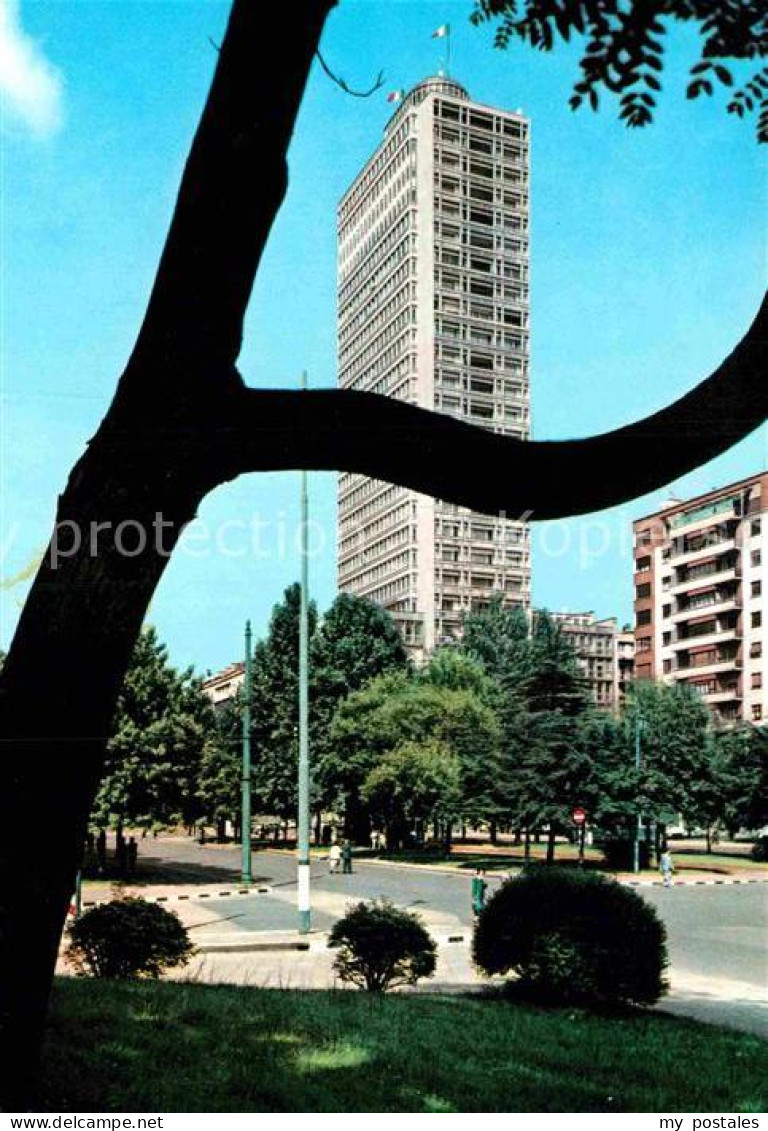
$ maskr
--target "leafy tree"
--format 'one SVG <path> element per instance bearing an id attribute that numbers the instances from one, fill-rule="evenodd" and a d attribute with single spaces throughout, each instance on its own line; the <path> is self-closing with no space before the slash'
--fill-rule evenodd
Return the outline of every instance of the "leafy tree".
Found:
<path id="1" fill-rule="evenodd" d="M 585 803 L 591 787 L 593 768 L 583 737 L 582 724 L 589 707 L 583 678 L 571 646 L 562 630 L 544 610 L 535 614 L 532 635 L 526 649 L 520 648 L 521 656 L 505 679 L 502 724 L 507 747 L 508 763 L 506 786 L 511 814 L 516 825 L 529 830 L 545 824 L 549 825 L 548 862 L 554 859 L 556 833 L 565 827 L 570 828 L 572 807 Z"/>
<path id="2" fill-rule="evenodd" d="M 254 801 L 263 812 L 287 819 L 295 816 L 297 801 L 299 637 L 300 586 L 295 582 L 286 589 L 282 601 L 274 606 L 266 639 L 255 644 L 253 656 L 253 695 L 251 707 L 251 735 L 253 790 Z M 311 643 L 317 625 L 317 615 L 315 603 L 310 601 L 308 611 L 308 632 Z"/>
<path id="3" fill-rule="evenodd" d="M 198 781 L 198 797 L 200 804 L 200 820 L 207 824 L 215 825 L 219 835 L 223 835 L 224 825 L 228 820 L 237 825 L 241 804 L 241 786 L 242 764 L 241 741 L 241 702 L 239 696 L 216 712 L 217 740 L 209 744 L 203 754 Z"/>
<path id="4" fill-rule="evenodd" d="M 691 689 L 682 683 L 669 684 L 638 680 L 625 704 L 623 733 L 626 766 L 633 767 L 637 725 L 639 720 L 641 764 L 639 775 L 631 768 L 626 778 L 631 784 L 632 807 L 648 822 L 655 822 L 661 834 L 665 825 L 680 815 L 688 824 L 696 822 L 699 783 L 708 779 L 711 756 L 709 733 L 711 722 L 707 708 Z"/>
<path id="5" fill-rule="evenodd" d="M 406 840 L 409 830 L 415 826 L 422 831 L 428 822 L 450 822 L 461 807 L 460 761 L 445 743 L 432 740 L 421 742 L 406 742 L 384 755 L 383 759 L 371 770 L 363 784 L 361 794 L 377 823 L 382 823 L 386 829 L 388 847 L 398 847 Z"/>
<path id="6" fill-rule="evenodd" d="M 431 655 L 427 664 L 419 671 L 419 677 L 425 684 L 453 691 L 468 691 L 478 696 L 480 700 L 489 704 L 494 703 L 497 695 L 497 687 L 494 681 L 488 676 L 482 663 L 471 654 L 452 644 L 438 649 Z"/>
<path id="7" fill-rule="evenodd" d="M 487 809 L 493 806 L 494 765 L 499 743 L 499 727 L 494 713 L 474 692 L 433 686 L 427 674 L 424 678 L 398 673 L 380 677 L 360 692 L 352 694 L 340 704 L 332 728 L 333 754 L 326 764 L 327 786 L 336 790 L 341 797 L 346 816 L 348 834 L 364 840 L 370 820 L 362 796 L 363 786 L 369 774 L 386 754 L 409 742 L 435 742 L 443 744 L 457 759 L 460 777 L 460 808 L 456 815 L 474 819 L 487 816 Z"/>
<path id="8" fill-rule="evenodd" d="M 585 100 L 596 111 L 601 89 L 620 96 L 620 117 L 631 127 L 643 127 L 652 121 L 663 72 L 665 35 L 672 23 L 691 23 L 702 38 L 701 59 L 691 68 L 687 96 L 691 100 L 703 94 L 712 95 L 716 82 L 730 89 L 734 86 L 733 69 L 724 65 L 724 60 L 753 63 L 768 56 L 768 13 L 760 0 L 657 0 L 566 0 L 477 0 L 472 22 L 498 21 L 494 45 L 505 50 L 515 38 L 543 51 L 550 51 L 558 38 L 568 43 L 572 36 L 587 41 L 580 61 L 581 79 L 576 83 L 570 105 L 575 111 Z M 726 109 L 739 117 L 756 110 L 758 140 L 768 141 L 768 68 L 755 69 L 746 81 L 732 93 Z"/>
<path id="9" fill-rule="evenodd" d="M 323 617 L 312 639 L 310 670 L 310 740 L 316 779 L 316 801 L 329 804 L 333 801 L 332 787 L 324 789 L 326 782 L 332 783 L 332 776 L 325 773 L 325 763 L 332 755 L 331 725 L 338 705 L 347 695 L 364 687 L 375 678 L 387 672 L 406 672 L 409 668 L 409 661 L 399 633 L 389 613 L 368 601 L 352 594 L 342 593 L 337 596 L 327 613 Z"/>
<path id="10" fill-rule="evenodd" d="M 216 745 L 217 735 L 213 710 L 191 668 L 181 674 L 169 663 L 165 646 L 161 644 L 154 628 L 148 627 L 139 637 L 119 700 L 112 736 L 108 742 L 105 772 L 92 809 L 91 821 L 101 827 L 131 825 L 146 828 L 163 825 L 192 824 L 199 813 L 198 777 L 204 756 Z"/>
<path id="11" fill-rule="evenodd" d="M 765 728 L 746 725 L 740 728 L 722 732 L 716 735 L 714 741 L 719 755 L 718 764 L 721 790 L 719 815 L 728 829 L 734 832 L 741 828 L 757 830 L 768 824 L 768 735 Z"/>
<path id="12" fill-rule="evenodd" d="M 462 651 L 479 661 L 488 675 L 502 686 L 522 678 L 522 667 L 527 661 L 530 627 L 527 614 L 519 607 L 505 607 L 501 595 L 495 594 L 486 608 L 469 613 L 464 619 L 461 646 Z"/>

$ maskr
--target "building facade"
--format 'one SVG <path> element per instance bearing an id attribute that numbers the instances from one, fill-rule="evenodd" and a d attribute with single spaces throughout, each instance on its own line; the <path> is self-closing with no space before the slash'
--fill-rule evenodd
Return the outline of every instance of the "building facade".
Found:
<path id="1" fill-rule="evenodd" d="M 210 699 L 215 709 L 221 709 L 233 699 L 244 682 L 245 676 L 245 664 L 241 660 L 229 665 L 217 673 L 211 674 L 202 681 L 202 690 Z"/>
<path id="2" fill-rule="evenodd" d="M 635 632 L 637 677 L 684 682 L 702 697 L 718 722 L 729 725 L 744 720 L 758 724 L 768 718 L 768 689 L 764 670 L 768 625 L 764 571 L 768 553 L 768 474 L 761 474 L 684 502 L 674 501 L 655 514 L 635 521 Z"/>
<path id="3" fill-rule="evenodd" d="M 558 624 L 572 647 L 594 704 L 600 709 L 614 712 L 619 709 L 633 677 L 634 657 L 634 636 L 626 630 L 620 630 L 616 617 L 599 619 L 591 612 L 577 613 L 565 612 L 549 613 L 553 621 Z"/>
<path id="4" fill-rule="evenodd" d="M 384 139 L 341 200 L 338 209 L 338 379 L 342 388 L 375 392 L 456 417 L 506 435 L 529 438 L 528 123 L 522 116 L 472 102 L 462 85 L 441 76 L 422 81 L 405 97 L 385 129 Z M 480 514 L 399 487 L 353 474 L 341 474 L 339 482 L 338 588 L 363 596 L 391 612 L 411 653 L 418 659 L 460 633 L 463 614 L 486 605 L 494 593 L 502 593 L 506 603 L 530 606 L 530 550 L 526 524 Z"/>

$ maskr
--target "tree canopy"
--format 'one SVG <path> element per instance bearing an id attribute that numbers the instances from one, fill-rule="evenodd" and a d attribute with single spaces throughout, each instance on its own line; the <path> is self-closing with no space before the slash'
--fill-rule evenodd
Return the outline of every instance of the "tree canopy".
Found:
<path id="1" fill-rule="evenodd" d="M 164 825 L 191 824 L 198 815 L 198 778 L 203 761 L 217 748 L 217 731 L 212 707 L 191 669 L 180 673 L 170 664 L 165 646 L 160 642 L 154 627 L 143 629 L 137 642 L 119 699 L 112 735 L 108 743 L 104 776 L 92 808 L 91 821 L 99 827 L 129 825 L 146 828 Z"/>
<path id="2" fill-rule="evenodd" d="M 597 111 L 601 92 L 607 91 L 620 97 L 620 116 L 629 127 L 643 127 L 653 120 L 664 65 L 665 37 L 673 23 L 692 24 L 702 39 L 700 59 L 691 68 L 686 94 L 689 99 L 712 95 L 716 84 L 730 90 L 727 111 L 741 118 L 754 111 L 757 115 L 757 134 L 759 142 L 768 142 L 768 67 L 756 67 L 735 87 L 733 68 L 725 62 L 753 64 L 768 55 L 768 8 L 759 0 L 557 0 L 477 0 L 471 18 L 475 24 L 491 21 L 496 24 L 495 45 L 504 50 L 516 39 L 542 51 L 551 51 L 558 39 L 565 42 L 578 38 L 585 43 L 580 61 L 581 77 L 575 84 L 570 104 L 574 110 L 586 102 Z"/>

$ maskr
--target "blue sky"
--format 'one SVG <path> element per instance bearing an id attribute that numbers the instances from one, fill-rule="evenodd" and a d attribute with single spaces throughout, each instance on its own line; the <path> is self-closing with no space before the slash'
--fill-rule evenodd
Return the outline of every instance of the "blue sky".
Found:
<path id="1" fill-rule="evenodd" d="M 534 434 L 538 439 L 585 435 L 623 424 L 674 399 L 707 375 L 737 342 L 757 310 L 765 274 L 765 171 L 751 123 L 740 124 L 723 112 L 724 97 L 692 104 L 683 98 L 686 66 L 695 57 L 695 37 L 675 31 L 657 123 L 646 131 L 626 131 L 608 103 L 599 114 L 570 112 L 566 103 L 577 68 L 573 48 L 542 56 L 518 45 L 505 54 L 492 49 L 490 29 L 469 26 L 470 0 L 343 0 L 329 21 L 322 48 L 329 63 L 352 84 L 365 87 L 383 69 L 385 88 L 367 101 L 346 96 L 314 67 L 290 154 L 290 187 L 253 292 L 241 369 L 252 385 L 290 386 L 305 367 L 315 387 L 335 384 L 335 204 L 377 142 L 390 111 L 385 91 L 411 85 L 439 67 L 443 43 L 430 33 L 447 20 L 453 27 L 453 72 L 475 99 L 524 112 L 532 118 L 532 382 Z M 0 646 L 7 647 L 28 586 L 25 575 L 47 540 L 57 493 L 106 408 L 141 318 L 187 149 L 207 89 L 228 7 L 217 0 L 21 0 L 12 4 L 38 67 L 31 88 L 21 92 L 3 79 L 2 206 L 2 464 L 0 468 Z M 239 655 L 245 617 L 261 632 L 274 602 L 298 572 L 296 545 L 298 473 L 244 477 L 206 499 L 195 539 L 176 553 L 149 611 L 176 662 L 213 670 Z M 630 522 L 673 492 L 684 497 L 767 467 L 766 432 L 763 428 L 730 452 L 660 492 L 599 515 L 534 527 L 534 601 L 539 604 L 631 618 Z M 323 608 L 334 596 L 334 476 L 311 476 L 312 507 L 324 544 L 311 560 L 313 594 Z M 258 545 L 236 522 L 258 530 Z M 266 34 L 253 56 L 270 49 Z"/>

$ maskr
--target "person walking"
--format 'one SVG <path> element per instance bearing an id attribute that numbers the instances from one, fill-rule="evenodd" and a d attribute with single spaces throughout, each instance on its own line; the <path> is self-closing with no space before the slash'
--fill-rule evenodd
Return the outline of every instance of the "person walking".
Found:
<path id="1" fill-rule="evenodd" d="M 126 848 L 126 853 L 127 869 L 130 874 L 134 874 L 136 866 L 138 853 L 138 844 L 135 838 L 131 836 L 128 841 Z"/>
<path id="2" fill-rule="evenodd" d="M 336 842 L 331 845 L 328 853 L 329 869 L 329 874 L 335 874 L 338 872 L 339 866 L 342 856 L 342 850 L 339 844 Z"/>
<path id="3" fill-rule="evenodd" d="M 342 874 L 352 874 L 352 844 L 347 838 L 343 844 L 341 849 L 342 869 Z"/>
<path id="4" fill-rule="evenodd" d="M 484 908 L 487 889 L 488 885 L 485 879 L 485 870 L 481 868 L 477 868 L 472 879 L 471 890 L 472 907 L 474 915 L 478 916 Z"/>
<path id="5" fill-rule="evenodd" d="M 674 864 L 671 853 L 667 847 L 661 854 L 659 862 L 659 866 L 662 877 L 664 887 L 669 889 L 672 885 L 672 877 L 675 871 Z"/>

